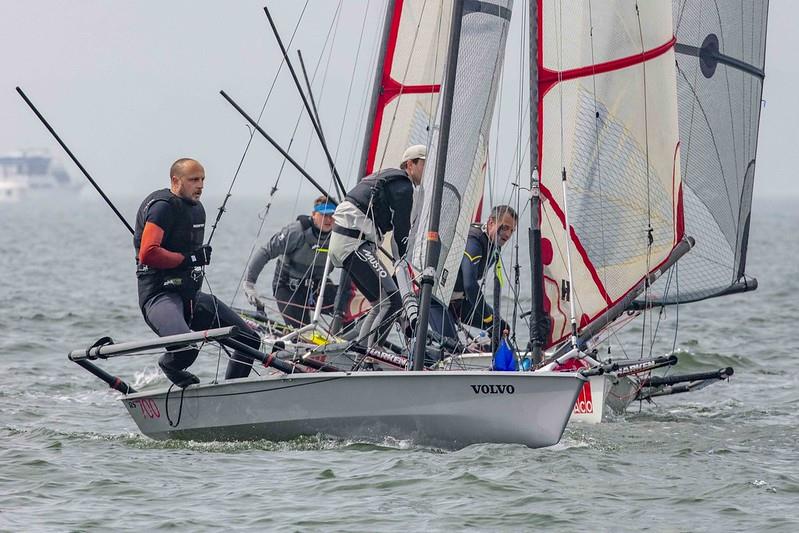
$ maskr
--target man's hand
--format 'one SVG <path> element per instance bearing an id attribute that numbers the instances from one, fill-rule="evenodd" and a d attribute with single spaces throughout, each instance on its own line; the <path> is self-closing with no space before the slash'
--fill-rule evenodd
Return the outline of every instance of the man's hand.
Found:
<path id="1" fill-rule="evenodd" d="M 184 257 L 183 266 L 194 267 L 198 267 L 208 265 L 210 261 L 212 249 L 210 245 L 204 245 Z"/>
<path id="2" fill-rule="evenodd" d="M 243 283 L 243 290 L 244 294 L 247 299 L 248 303 L 254 307 L 259 310 L 263 310 L 265 306 L 265 302 L 261 298 L 253 282 L 245 281 Z"/>
<path id="3" fill-rule="evenodd" d="M 500 337 L 510 335 L 510 326 L 505 320 L 500 318 L 499 321 L 500 333 Z M 485 327 L 487 320 L 489 325 L 488 324 L 487 331 L 491 337 L 493 329 L 497 324 L 493 324 L 493 316 L 489 317 L 490 321 L 488 319 L 484 320 L 484 325 Z"/>

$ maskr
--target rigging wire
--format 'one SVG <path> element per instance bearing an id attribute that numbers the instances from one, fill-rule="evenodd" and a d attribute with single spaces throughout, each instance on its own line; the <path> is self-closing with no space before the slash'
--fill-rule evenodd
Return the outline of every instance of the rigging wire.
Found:
<path id="1" fill-rule="evenodd" d="M 283 159 L 274 182 L 270 190 L 270 194 L 267 203 L 259 216 L 260 222 L 244 267 L 232 299 L 234 302 L 246 274 L 246 270 L 258 243 L 266 221 L 270 212 L 274 198 L 279 189 L 279 185 L 286 166 L 286 160 Z M 315 78 L 319 68 L 325 50 L 330 39 L 334 25 L 331 21 L 323 46 L 322 53 L 317 62 L 311 77 L 312 83 Z M 290 151 L 295 139 L 301 121 L 303 116 L 303 109 L 301 106 L 287 147 L 287 151 Z M 300 17 L 289 41 L 290 46 L 299 27 L 302 17 Z M 338 18 L 341 6 L 341 0 L 340 0 L 334 15 L 334 20 Z M 271 86 L 274 87 L 279 71 L 279 69 Z M 265 109 L 266 101 L 260 115 L 259 120 Z"/>
<path id="2" fill-rule="evenodd" d="M 365 29 L 366 29 L 369 11 L 369 4 L 364 11 L 359 38 L 349 82 L 345 104 L 341 123 L 341 127 L 339 131 L 343 131 L 344 125 L 349 109 L 353 87 L 364 38 Z M 334 162 L 337 163 L 342 140 L 344 136 L 341 134 L 338 138 L 334 154 Z"/>
<path id="3" fill-rule="evenodd" d="M 568 287 L 567 291 L 570 311 L 571 341 L 573 347 L 577 348 L 577 328 L 574 293 L 574 281 L 571 256 L 571 228 L 569 220 L 567 174 L 564 160 L 565 140 L 564 125 L 563 64 L 563 3 L 559 1 L 558 22 L 558 32 L 557 36 L 558 42 L 557 52 L 558 56 L 558 87 L 560 122 L 560 158 L 562 195 L 564 219 L 563 223 L 566 255 L 566 262 L 568 277 Z"/>
<path id="4" fill-rule="evenodd" d="M 590 28 L 591 60 L 592 70 L 591 78 L 592 82 L 592 90 L 594 110 L 594 146 L 599 199 L 601 245 L 603 276 L 603 285 L 608 288 L 608 269 L 605 218 L 605 201 L 603 188 L 602 171 L 602 165 L 600 135 L 600 129 L 602 125 L 597 99 L 596 67 L 594 31 L 593 6 L 593 0 L 588 1 Z M 612 350 L 612 343 L 608 341 L 607 351 L 609 357 Z M 606 316 L 605 327 L 611 323 L 610 316 Z"/>
<path id="5" fill-rule="evenodd" d="M 648 111 L 646 66 L 645 49 L 639 4 L 636 0 L 635 6 L 636 16 L 638 26 L 642 60 L 641 65 L 642 69 L 644 120 L 645 152 L 646 186 L 647 228 L 646 232 L 647 238 L 646 269 L 643 276 L 648 276 L 651 269 L 651 259 L 653 240 L 653 234 L 651 210 L 650 169 L 649 144 Z M 652 293 L 648 282 L 645 287 L 644 298 L 645 306 L 643 312 L 643 322 L 640 357 L 643 358 L 646 339 L 647 314 L 652 314 L 649 304 Z M 652 339 L 652 319 L 649 320 L 650 334 L 650 342 Z"/>
<path id="6" fill-rule="evenodd" d="M 218 209 L 216 220 L 214 222 L 207 244 L 210 244 L 222 215 L 225 211 L 227 202 L 232 195 L 232 190 L 253 140 L 255 134 L 255 130 L 250 130 L 250 136 L 238 164 L 225 197 L 222 204 Z M 282 68 L 285 63 L 285 57 L 282 57 L 279 65 L 256 121 L 259 123 L 263 115 Z M 309 1 L 307 0 L 304 5 L 289 41 L 289 46 L 291 45 L 305 13 Z"/>

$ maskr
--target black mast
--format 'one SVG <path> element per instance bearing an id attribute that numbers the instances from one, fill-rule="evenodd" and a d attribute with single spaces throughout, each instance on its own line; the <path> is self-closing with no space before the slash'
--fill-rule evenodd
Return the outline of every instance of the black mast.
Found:
<path id="1" fill-rule="evenodd" d="M 455 0 L 453 6 L 451 30 L 448 49 L 447 69 L 444 81 L 444 91 L 442 99 L 442 113 L 436 159 L 435 177 L 432 190 L 431 213 L 427 236 L 425 268 L 422 273 L 421 284 L 420 308 L 416 331 L 416 343 L 414 347 L 413 370 L 422 370 L 424 366 L 425 350 L 433 286 L 441 248 L 440 240 L 438 234 L 449 138 L 451 118 L 461 32 L 461 26 L 464 8 L 464 0 Z"/>
<path id="2" fill-rule="evenodd" d="M 530 228 L 528 234 L 531 271 L 531 288 L 532 310 L 530 324 L 530 342 L 527 349 L 531 352 L 534 365 L 541 362 L 543 347 L 545 343 L 548 326 L 548 321 L 544 314 L 543 297 L 543 264 L 541 258 L 540 199 L 540 184 L 538 164 L 539 154 L 538 119 L 538 68 L 537 64 L 538 46 L 538 0 L 529 0 L 529 23 L 530 107 L 530 189 L 531 193 Z"/>

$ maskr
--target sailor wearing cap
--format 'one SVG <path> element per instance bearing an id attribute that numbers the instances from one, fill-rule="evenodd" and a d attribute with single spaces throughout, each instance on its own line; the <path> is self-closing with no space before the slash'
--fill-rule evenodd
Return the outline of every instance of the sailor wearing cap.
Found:
<path id="1" fill-rule="evenodd" d="M 392 230 L 393 240 L 392 246 L 395 262 L 406 255 L 414 204 L 414 190 L 421 185 L 427 153 L 425 145 L 416 145 L 408 147 L 402 156 L 400 168 L 385 169 L 364 178 L 347 194 L 345 200 L 335 209 L 333 232 L 330 243 L 330 257 L 333 264 L 348 270 L 355 285 L 370 302 L 371 310 L 365 318 L 359 331 L 359 340 L 369 346 L 378 339 L 384 341 L 397 314 L 402 308 L 402 300 L 395 281 L 377 256 L 377 248 L 386 233 Z"/>
<path id="2" fill-rule="evenodd" d="M 287 324 L 295 327 L 305 325 L 310 321 L 323 276 L 336 204 L 323 195 L 315 199 L 311 216 L 301 215 L 293 222 L 283 228 L 266 243 L 255 251 L 248 265 L 243 286 L 244 293 L 249 303 L 261 311 L 265 306 L 265 302 L 255 286 L 260 273 L 270 260 L 277 259 L 276 268 L 272 286 L 278 307 Z M 330 283 L 326 283 L 323 311 L 331 311 L 337 287 Z"/>

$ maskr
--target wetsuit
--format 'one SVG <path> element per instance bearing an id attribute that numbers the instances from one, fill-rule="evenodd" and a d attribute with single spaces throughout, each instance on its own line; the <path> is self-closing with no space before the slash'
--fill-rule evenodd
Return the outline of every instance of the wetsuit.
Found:
<path id="1" fill-rule="evenodd" d="M 487 271 L 491 272 L 491 267 L 495 265 L 499 257 L 500 249 L 493 246 L 482 226 L 474 225 L 470 228 L 466 243 L 466 246 L 450 302 L 450 308 L 457 319 L 466 324 L 481 329 L 490 329 L 493 325 L 494 313 L 491 307 L 486 301 L 481 287 L 482 281 Z"/>
<path id="2" fill-rule="evenodd" d="M 254 284 L 266 264 L 273 259 L 278 259 L 272 285 L 278 307 L 288 325 L 299 326 L 307 324 L 311 318 L 323 276 L 330 236 L 330 232 L 322 232 L 314 226 L 311 217 L 302 214 L 296 221 L 286 226 L 264 245 L 256 250 L 248 266 L 245 281 Z M 331 311 L 337 287 L 331 283 L 326 283 L 323 301 L 323 311 Z"/>
<path id="3" fill-rule="evenodd" d="M 214 296 L 200 292 L 203 274 L 202 269 L 191 267 L 190 257 L 204 242 L 205 212 L 202 204 L 176 196 L 168 188 L 153 192 L 144 199 L 137 213 L 134 240 L 136 256 L 139 302 L 146 323 L 160 336 L 171 335 L 212 328 L 236 325 L 240 332 L 235 338 L 257 349 L 260 345 L 259 338 L 240 317 Z M 191 375 L 184 371 L 197 359 L 197 348 L 178 348 L 167 352 L 159 359 L 159 365 L 170 380 L 176 383 Z M 251 359 L 235 351 L 233 360 L 229 362 L 225 378 L 245 377 L 249 374 Z"/>
<path id="4" fill-rule="evenodd" d="M 362 179 L 346 196 L 345 200 L 336 208 L 329 252 L 334 265 L 348 270 L 356 286 L 370 302 L 372 308 L 363 321 L 359 334 L 361 342 L 373 343 L 375 339 L 384 339 L 390 331 L 390 327 L 402 307 L 402 299 L 394 279 L 378 258 L 377 245 L 388 231 L 393 231 L 396 256 L 395 260 L 405 256 L 411 224 L 411 214 L 413 209 L 414 187 L 407 173 L 398 169 L 387 169 Z"/>

